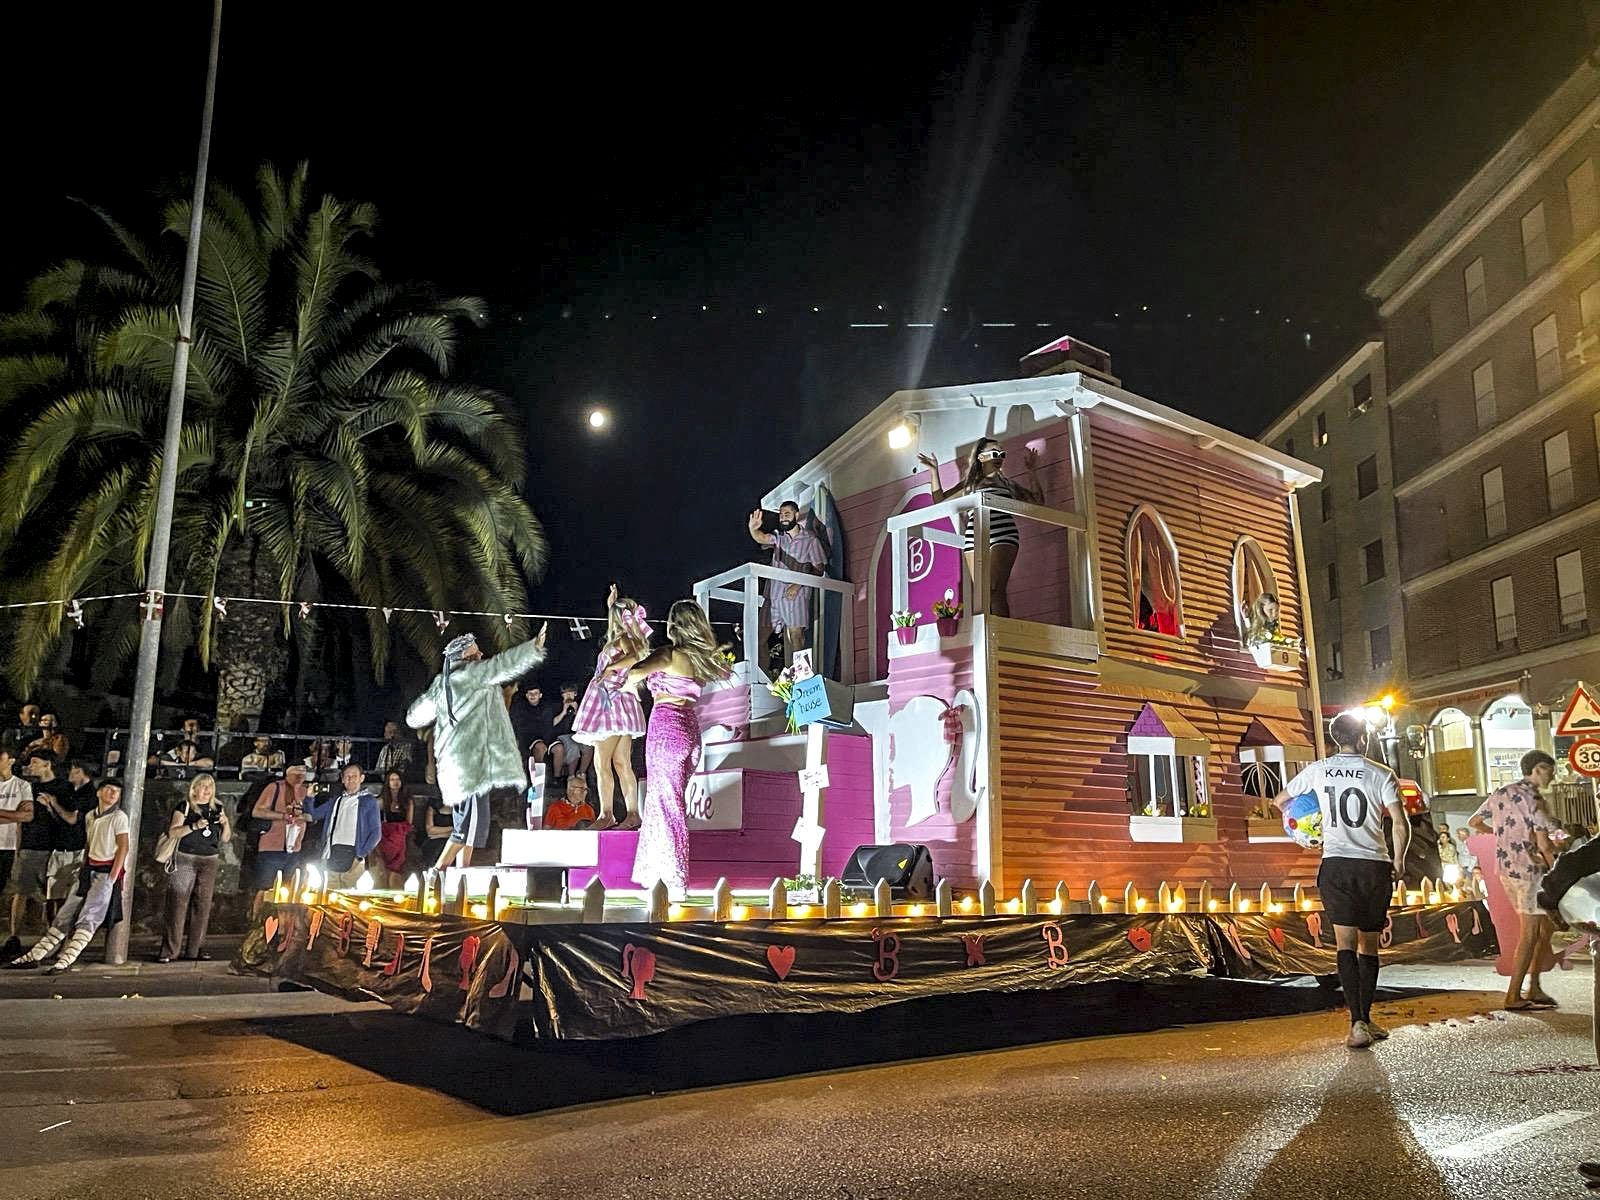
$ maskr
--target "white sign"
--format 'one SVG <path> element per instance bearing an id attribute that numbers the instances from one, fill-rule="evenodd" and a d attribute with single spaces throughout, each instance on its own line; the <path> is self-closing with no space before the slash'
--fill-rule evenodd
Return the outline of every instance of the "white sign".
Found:
<path id="1" fill-rule="evenodd" d="M 794 677 L 796 681 L 812 677 L 815 673 L 813 666 L 812 656 L 813 652 L 809 649 L 795 651 L 792 664 Z"/>
<path id="2" fill-rule="evenodd" d="M 1572 698 L 1554 730 L 1554 737 L 1574 737 L 1584 735 L 1600 735 L 1600 704 L 1584 684 L 1579 683 L 1575 688 Z"/>
<path id="3" fill-rule="evenodd" d="M 819 792 L 829 787 L 829 771 L 826 763 L 815 767 L 802 770 L 799 774 L 800 785 L 803 792 Z"/>
<path id="4" fill-rule="evenodd" d="M 1569 762 L 1578 773 L 1591 778 L 1600 777 L 1600 739 L 1584 738 L 1574 743 L 1569 752 Z"/>

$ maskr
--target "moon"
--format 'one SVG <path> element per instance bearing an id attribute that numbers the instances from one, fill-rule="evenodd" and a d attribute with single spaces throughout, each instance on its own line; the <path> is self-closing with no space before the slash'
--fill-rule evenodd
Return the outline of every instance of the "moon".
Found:
<path id="1" fill-rule="evenodd" d="M 591 428 L 597 431 L 606 427 L 609 422 L 609 414 L 603 409 L 596 408 L 590 411 L 587 418 L 588 423 Z"/>

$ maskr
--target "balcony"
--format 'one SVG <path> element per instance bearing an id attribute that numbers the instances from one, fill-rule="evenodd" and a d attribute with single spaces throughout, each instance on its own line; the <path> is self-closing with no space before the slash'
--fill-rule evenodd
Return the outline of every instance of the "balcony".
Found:
<path id="1" fill-rule="evenodd" d="M 765 581 L 802 587 L 812 592 L 811 625 L 807 644 L 815 650 L 814 663 L 816 671 L 847 685 L 856 682 L 853 598 L 854 587 L 849 582 L 748 562 L 695 583 L 693 596 L 714 620 L 718 618 L 712 603 L 737 605 L 740 613 L 738 627 L 745 657 L 735 670 L 735 680 L 762 692 L 770 677 L 763 668 L 762 609 L 767 603 L 761 587 Z M 837 629 L 832 628 L 827 597 L 838 596 Z M 828 661 L 835 634 L 838 648 L 838 662 L 836 671 Z"/>
<path id="2" fill-rule="evenodd" d="M 924 622 L 932 621 L 932 597 L 928 593 L 929 569 L 912 570 L 914 557 L 919 568 L 935 563 L 941 547 L 960 565 L 947 586 L 963 603 L 963 620 L 971 630 L 981 622 L 1003 645 L 1092 661 L 1099 657 L 1098 606 L 1089 521 L 1084 514 L 981 493 L 956 497 L 890 517 L 886 523 L 891 553 L 892 607 L 895 611 L 921 610 Z M 995 514 L 1008 514 L 1017 521 L 1023 542 L 1008 586 L 1012 616 L 995 616 L 990 611 L 990 531 Z M 975 548 L 970 558 L 962 552 L 962 532 L 970 516 L 974 526 Z M 890 642 L 890 658 L 915 649 Z"/>

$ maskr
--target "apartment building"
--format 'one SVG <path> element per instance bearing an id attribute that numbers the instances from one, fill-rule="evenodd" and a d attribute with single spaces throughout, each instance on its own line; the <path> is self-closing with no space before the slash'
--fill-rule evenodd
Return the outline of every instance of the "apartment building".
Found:
<path id="1" fill-rule="evenodd" d="M 1532 745 L 1553 749 L 1550 724 L 1579 679 L 1600 680 L 1600 645 L 1594 605 L 1600 604 L 1600 92 L 1600 72 L 1586 61 L 1367 286 L 1383 320 L 1398 585 L 1403 608 L 1404 688 L 1410 718 L 1425 727 L 1427 786 L 1440 795 L 1479 795 L 1515 776 L 1517 757 Z"/>
<path id="2" fill-rule="evenodd" d="M 1400 688 L 1407 675 L 1404 611 L 1399 588 L 1400 562 L 1395 525 L 1384 347 L 1380 338 L 1367 339 L 1261 434 L 1260 440 L 1323 469 L 1321 483 L 1297 493 L 1306 575 L 1312 607 L 1323 705 L 1334 709 L 1361 705 Z"/>

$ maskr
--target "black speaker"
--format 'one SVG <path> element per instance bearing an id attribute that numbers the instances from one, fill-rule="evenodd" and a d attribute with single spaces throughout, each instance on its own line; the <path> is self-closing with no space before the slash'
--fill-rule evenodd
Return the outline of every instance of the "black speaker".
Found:
<path id="1" fill-rule="evenodd" d="M 841 888 L 871 891 L 881 879 L 887 881 L 895 899 L 929 900 L 933 897 L 935 885 L 933 862 L 927 846 L 918 844 L 896 843 L 885 845 L 866 845 L 858 847 L 845 867 L 840 880 Z"/>

